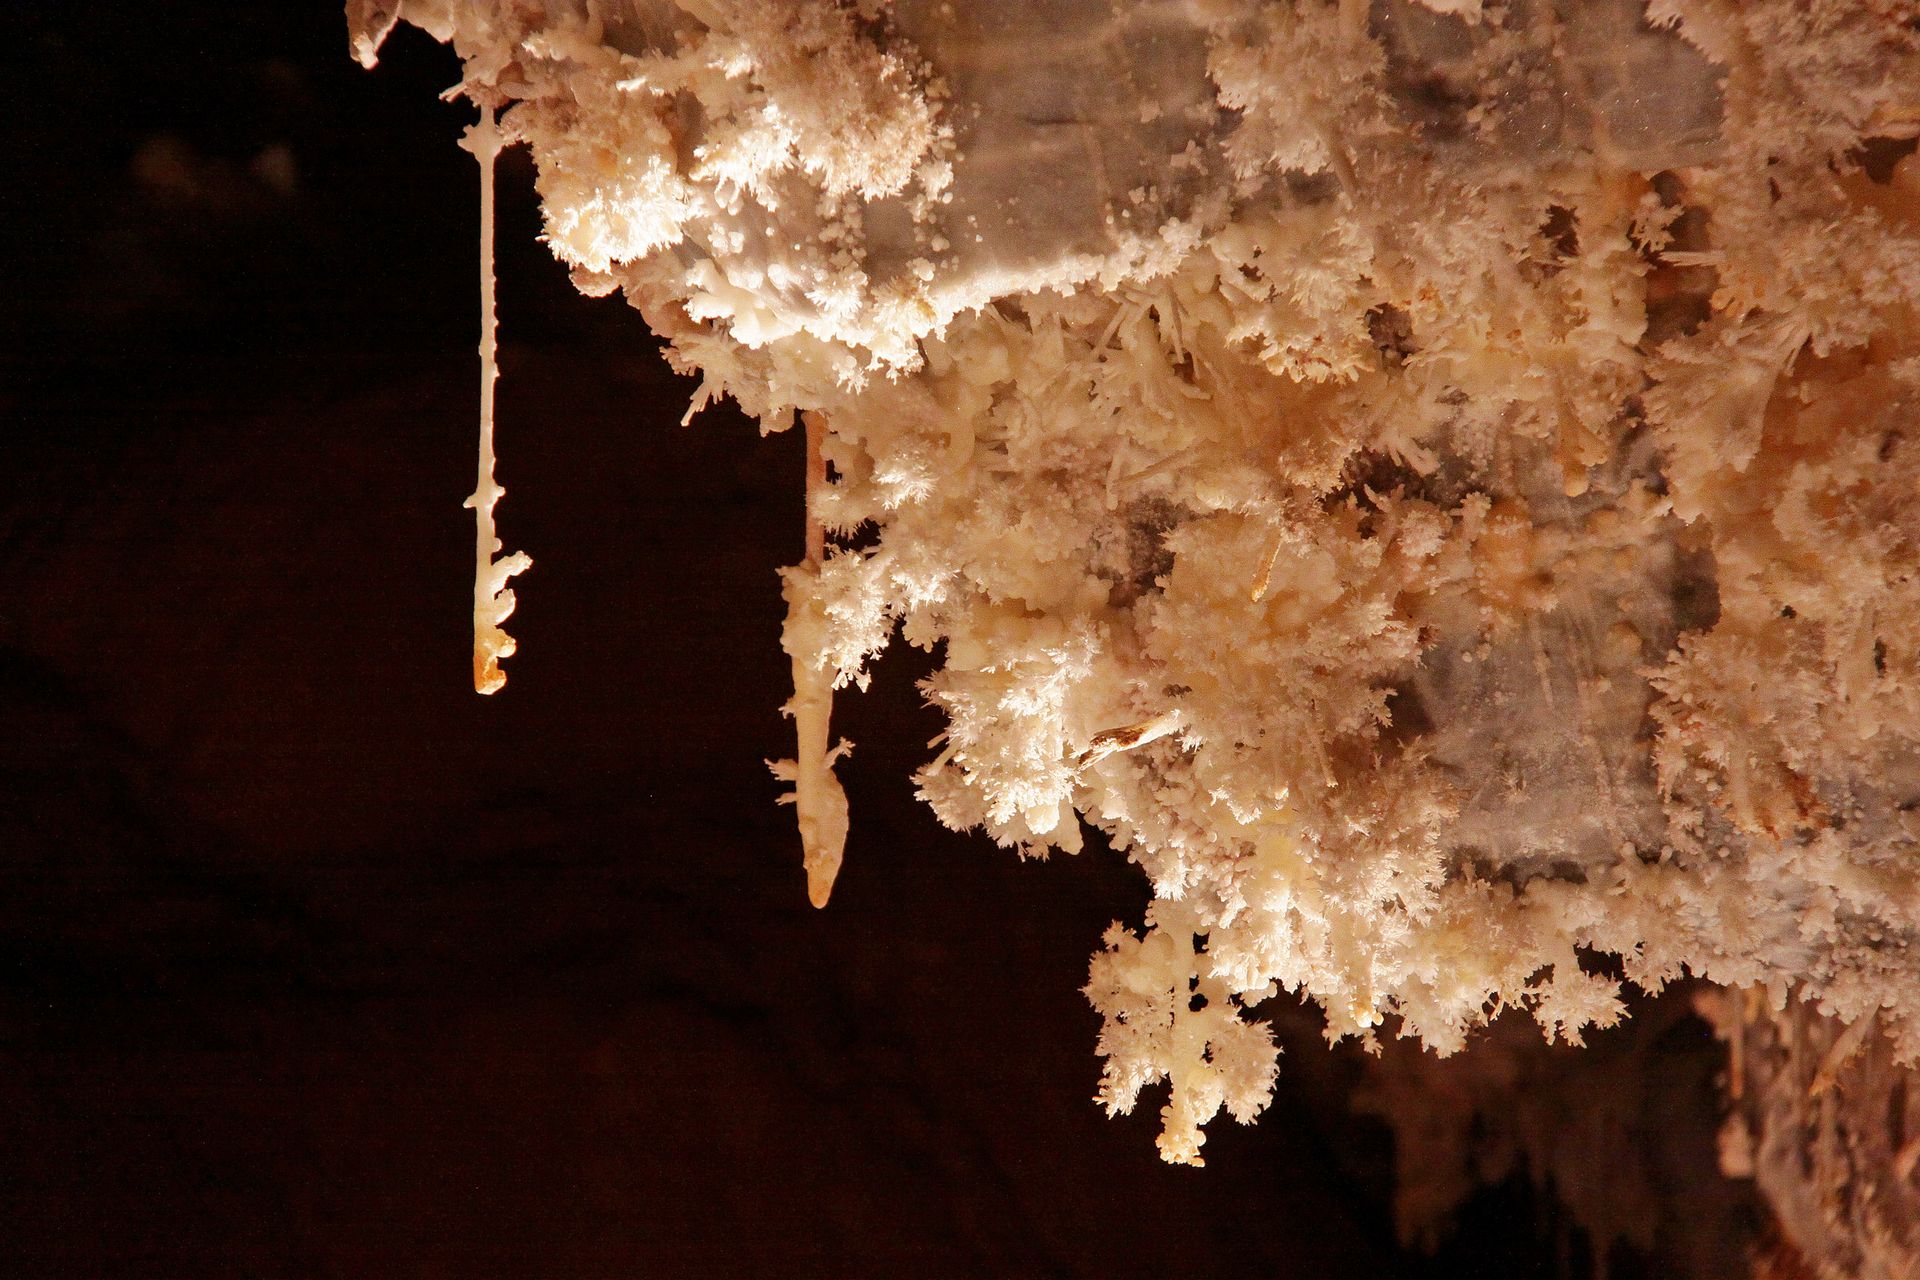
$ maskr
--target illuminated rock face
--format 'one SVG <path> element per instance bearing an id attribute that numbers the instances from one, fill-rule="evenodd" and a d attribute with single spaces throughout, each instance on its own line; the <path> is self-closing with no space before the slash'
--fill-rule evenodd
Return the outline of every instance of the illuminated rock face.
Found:
<path id="1" fill-rule="evenodd" d="M 895 632 L 946 657 L 925 689 L 950 726 L 916 779 L 940 818 L 1031 853 L 1079 849 L 1084 821 L 1145 870 L 1155 892 L 1143 936 L 1116 924 L 1086 989 L 1104 1016 L 1105 1102 L 1119 1111 L 1168 1078 L 1163 1155 L 1196 1164 L 1206 1118 L 1261 1110 L 1276 1067 L 1270 1037 L 1242 1013 L 1281 987 L 1314 995 L 1334 1035 L 1410 1034 L 1447 1053 L 1504 1005 L 1528 1006 L 1552 1038 L 1618 1017 L 1617 983 L 1582 969 L 1578 949 L 1616 954 L 1628 980 L 1653 990 L 1685 969 L 1855 1021 L 1884 1008 L 1895 1053 L 1920 1051 L 1920 876 L 1920 159 L 1920 16 L 1910 4 L 1825 2 L 1316 3 L 866 0 L 400 0 L 397 15 L 452 43 L 466 62 L 464 89 L 535 155 L 550 244 L 590 293 L 622 289 L 709 395 L 730 394 L 773 431 L 815 414 L 832 477 L 810 487 L 810 513 L 830 531 L 866 535 L 788 572 L 789 645 L 810 743 L 793 766 L 803 816 L 831 811 L 824 691 L 853 682 Z M 356 48 L 369 61 L 397 6 L 355 0 Z"/>

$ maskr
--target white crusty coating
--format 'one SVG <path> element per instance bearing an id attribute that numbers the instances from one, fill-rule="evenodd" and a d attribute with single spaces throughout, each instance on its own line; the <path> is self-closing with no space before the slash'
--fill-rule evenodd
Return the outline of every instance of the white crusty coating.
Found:
<path id="1" fill-rule="evenodd" d="M 1905 0 L 1510 0 L 1506 3 L 935 0 L 402 0 L 400 16 L 455 44 L 472 95 L 512 102 L 502 124 L 534 152 L 552 247 L 589 290 L 621 288 L 703 382 L 780 430 L 799 409 L 823 415 L 836 480 L 812 505 L 832 529 L 871 533 L 787 580 L 796 636 L 845 684 L 894 634 L 946 653 L 925 691 L 950 722 L 918 785 L 941 819 L 1030 852 L 1078 848 L 1087 822 L 1145 870 L 1155 894 L 1143 935 L 1116 925 L 1086 989 L 1105 1017 L 1103 1102 L 1124 1110 L 1156 1079 L 1171 1081 L 1163 1154 L 1197 1163 L 1202 1123 L 1222 1107 L 1244 1120 L 1265 1104 L 1275 1061 L 1265 1029 L 1241 1014 L 1282 987 L 1320 1000 L 1332 1035 L 1414 1034 L 1446 1053 L 1504 1006 L 1522 1005 L 1566 1040 L 1619 1016 L 1618 984 L 1581 960 L 1605 951 L 1650 990 L 1686 970 L 1858 1019 L 1885 1009 L 1902 1053 L 1920 1050 L 1920 878 L 1920 160 L 1920 12 Z"/>

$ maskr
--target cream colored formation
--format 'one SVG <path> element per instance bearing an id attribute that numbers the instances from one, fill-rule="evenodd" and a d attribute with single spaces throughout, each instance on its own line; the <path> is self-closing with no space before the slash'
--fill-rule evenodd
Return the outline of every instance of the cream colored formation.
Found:
<path id="1" fill-rule="evenodd" d="M 468 131 L 461 144 L 477 158 L 481 174 L 480 223 L 481 368 L 478 465 L 476 487 L 464 504 L 476 512 L 476 558 L 473 604 L 473 681 L 477 693 L 490 696 L 504 686 L 507 679 L 498 662 L 516 651 L 516 642 L 502 629 L 515 607 L 515 594 L 505 585 L 509 578 L 532 566 L 530 557 L 521 552 L 496 560 L 503 546 L 495 531 L 494 511 L 504 491 L 495 478 L 495 388 L 498 378 L 497 351 L 497 317 L 493 263 L 494 217 L 494 167 L 504 141 L 490 110 Z"/>
<path id="2" fill-rule="evenodd" d="M 1647 990 L 1688 971 L 1857 1022 L 1880 1009 L 1904 1054 L 1920 1047 L 1920 454 L 1920 7 L 1904 0 L 1374 0 L 948 0 L 354 0 L 355 49 L 368 61 L 397 15 L 456 47 L 467 93 L 535 156 L 550 245 L 589 293 L 623 290 L 686 368 L 777 431 L 807 413 L 835 479 L 810 485 L 811 517 L 860 549 L 825 547 L 785 575 L 801 743 L 794 778 L 814 900 L 823 902 L 846 830 L 826 706 L 895 635 L 945 654 L 926 691 L 950 723 L 916 780 L 940 818 L 1031 854 L 1077 850 L 1093 825 L 1152 882 L 1144 929 L 1115 925 L 1086 990 L 1105 1018 L 1103 1102 L 1119 1111 L 1166 1079 L 1164 1156 L 1197 1164 L 1206 1119 L 1260 1111 L 1277 1067 L 1270 1035 L 1245 1013 L 1284 987 L 1320 1001 L 1332 1036 L 1414 1035 L 1447 1053 L 1502 1007 L 1521 1006 L 1569 1041 L 1622 1009 L 1602 955 Z"/>

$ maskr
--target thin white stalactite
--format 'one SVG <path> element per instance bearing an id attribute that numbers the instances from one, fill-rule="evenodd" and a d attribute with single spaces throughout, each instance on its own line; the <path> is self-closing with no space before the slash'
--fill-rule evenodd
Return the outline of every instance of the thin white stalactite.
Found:
<path id="1" fill-rule="evenodd" d="M 810 903 L 819 909 L 827 904 L 842 861 L 849 823 L 847 798 L 832 769 L 834 761 L 848 750 L 846 742 L 830 748 L 834 671 L 822 654 L 828 629 L 817 586 L 825 554 L 825 531 L 813 513 L 814 501 L 826 484 L 826 464 L 823 450 L 826 424 L 818 414 L 803 414 L 807 438 L 807 560 L 783 572 L 788 613 L 782 643 L 792 662 L 795 693 L 787 708 L 796 724 L 796 758 L 772 764 L 775 775 L 795 785 L 790 799 L 796 808 Z"/>
<path id="2" fill-rule="evenodd" d="M 500 626 L 515 611 L 515 594 L 504 586 L 510 577 L 531 567 L 531 559 L 522 551 L 495 561 L 502 544 L 495 531 L 493 511 L 505 490 L 495 479 L 494 424 L 494 395 L 497 378 L 497 319 L 493 254 L 494 228 L 494 165 L 504 141 L 492 110 L 485 110 L 480 121 L 467 129 L 460 145 L 475 155 L 480 167 L 480 267 L 481 331 L 478 349 L 481 362 L 479 451 L 476 489 L 463 503 L 476 514 L 476 550 L 473 604 L 473 674 L 475 691 L 486 696 L 498 691 L 507 681 L 498 661 L 516 652 L 517 644 Z"/>

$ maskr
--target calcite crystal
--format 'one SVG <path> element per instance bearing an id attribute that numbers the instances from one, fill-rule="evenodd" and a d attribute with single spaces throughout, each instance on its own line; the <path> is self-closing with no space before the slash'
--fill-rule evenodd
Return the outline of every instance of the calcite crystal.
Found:
<path id="1" fill-rule="evenodd" d="M 1277 1067 L 1271 1037 L 1247 1012 L 1283 988 L 1321 1002 L 1330 1036 L 1414 1035 L 1444 1054 L 1509 1005 L 1568 1041 L 1619 1016 L 1619 977 L 1652 991 L 1685 971 L 1854 1023 L 1882 1014 L 1890 1054 L 1920 1052 L 1920 317 L 1920 7 L 1904 0 L 1295 0 L 355 0 L 349 15 L 365 62 L 397 16 L 454 45 L 466 67 L 460 88 L 534 155 L 549 245 L 588 293 L 623 291 L 709 398 L 729 394 L 771 431 L 809 415 L 828 471 L 810 489 L 811 516 L 840 540 L 787 575 L 802 817 L 845 831 L 820 700 L 866 674 L 894 633 L 945 658 L 924 689 L 949 726 L 916 780 L 939 818 L 1030 854 L 1079 850 L 1088 825 L 1145 872 L 1154 894 L 1142 927 L 1114 926 L 1091 968 L 1111 1110 L 1167 1079 L 1163 1155 L 1197 1164 L 1206 1119 L 1260 1111 Z"/>

